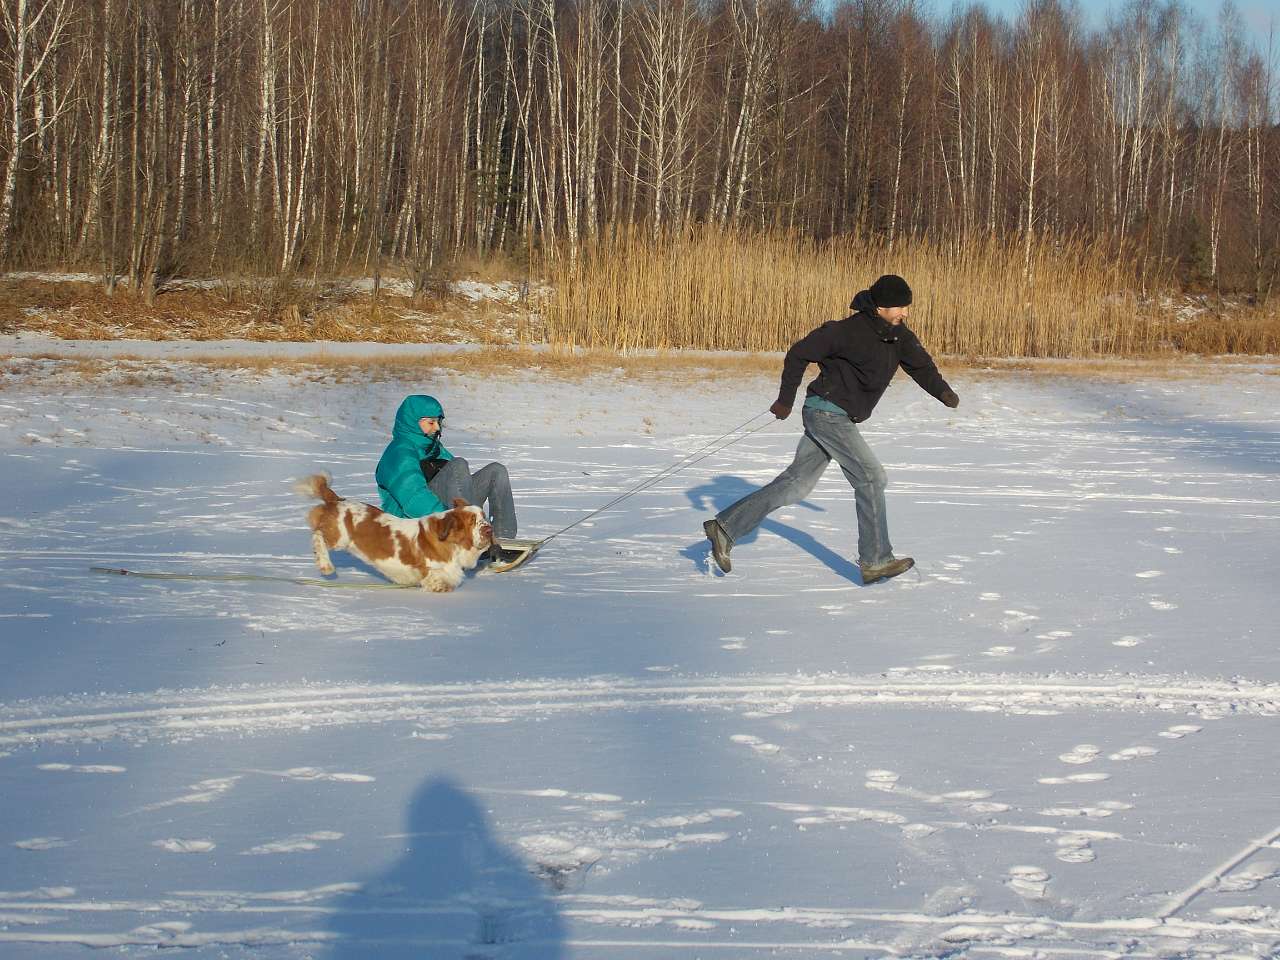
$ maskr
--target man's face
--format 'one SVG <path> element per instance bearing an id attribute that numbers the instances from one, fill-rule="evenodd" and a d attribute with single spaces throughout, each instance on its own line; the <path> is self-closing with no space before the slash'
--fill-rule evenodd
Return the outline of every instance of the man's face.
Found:
<path id="1" fill-rule="evenodd" d="M 429 437 L 434 437 L 440 432 L 440 418 L 434 417 L 422 417 L 418 422 L 420 428 L 424 434 Z"/>
<path id="2" fill-rule="evenodd" d="M 877 307 L 877 312 L 880 317 L 891 324 L 898 325 L 908 318 L 910 310 L 910 306 L 896 306 L 894 307 Z"/>

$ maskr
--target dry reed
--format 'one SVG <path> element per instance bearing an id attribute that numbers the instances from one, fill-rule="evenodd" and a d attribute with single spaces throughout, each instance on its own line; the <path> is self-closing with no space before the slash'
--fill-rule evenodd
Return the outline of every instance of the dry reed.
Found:
<path id="1" fill-rule="evenodd" d="M 906 276 L 916 293 L 910 324 L 933 352 L 963 356 L 1066 357 L 1149 354 L 1168 341 L 1168 331 L 1134 293 L 1122 258 L 1086 243 L 1040 241 L 1031 246 L 1028 268 L 1022 246 L 987 240 L 954 247 L 921 240 L 900 243 L 894 250 L 844 239 L 820 243 L 784 234 L 749 235 L 704 228 L 657 241 L 635 232 L 604 239 L 585 249 L 576 259 L 561 258 L 548 269 L 552 294 L 546 310 L 549 341 L 619 350 L 689 348 L 757 351 L 782 349 L 818 324 L 847 315 L 850 297 L 884 272 Z"/>

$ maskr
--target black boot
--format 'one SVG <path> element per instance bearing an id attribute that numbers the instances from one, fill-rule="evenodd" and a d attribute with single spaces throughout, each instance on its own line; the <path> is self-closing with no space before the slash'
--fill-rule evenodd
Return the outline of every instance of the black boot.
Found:
<path id="1" fill-rule="evenodd" d="M 704 522 L 703 529 L 712 546 L 712 553 L 718 567 L 725 573 L 729 573 L 732 568 L 729 554 L 733 544 L 717 520 L 713 518 Z"/>
<path id="2" fill-rule="evenodd" d="M 905 557 L 891 559 L 883 564 L 872 566 L 859 564 L 863 584 L 867 585 L 895 577 L 915 566 L 913 558 Z"/>
<path id="3" fill-rule="evenodd" d="M 521 555 L 522 551 L 514 550 L 506 550 L 495 543 L 488 549 L 487 558 L 490 563 L 507 563 Z"/>

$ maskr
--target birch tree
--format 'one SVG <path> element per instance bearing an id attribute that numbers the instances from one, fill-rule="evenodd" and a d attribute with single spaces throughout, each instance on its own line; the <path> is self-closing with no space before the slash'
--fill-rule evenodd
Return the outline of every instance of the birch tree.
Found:
<path id="1" fill-rule="evenodd" d="M 53 69 L 54 59 L 62 44 L 73 10 L 70 0 L 7 0 L 0 8 L 0 22 L 8 41 L 6 65 L 9 75 L 8 88 L 4 91 L 7 102 L 7 134 L 4 138 L 5 160 L 0 179 L 0 262 L 8 261 L 11 251 L 12 230 L 19 172 L 25 144 L 44 135 L 64 110 L 73 91 L 67 88 L 47 109 L 35 95 L 48 72 Z"/>

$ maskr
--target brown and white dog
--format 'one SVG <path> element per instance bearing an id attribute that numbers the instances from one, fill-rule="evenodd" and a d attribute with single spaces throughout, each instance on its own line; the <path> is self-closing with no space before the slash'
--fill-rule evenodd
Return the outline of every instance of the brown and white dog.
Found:
<path id="1" fill-rule="evenodd" d="M 309 511 L 306 521 L 313 531 L 312 542 L 317 567 L 325 576 L 335 572 L 328 551 L 344 550 L 364 561 L 393 582 L 408 585 L 418 584 L 434 592 L 450 592 L 462 582 L 465 570 L 472 569 L 493 541 L 492 530 L 480 507 L 467 505 L 462 499 L 454 499 L 452 509 L 416 519 L 401 519 L 367 504 L 343 499 L 331 490 L 327 476 L 316 474 L 297 482 L 294 491 L 324 501 Z"/>

